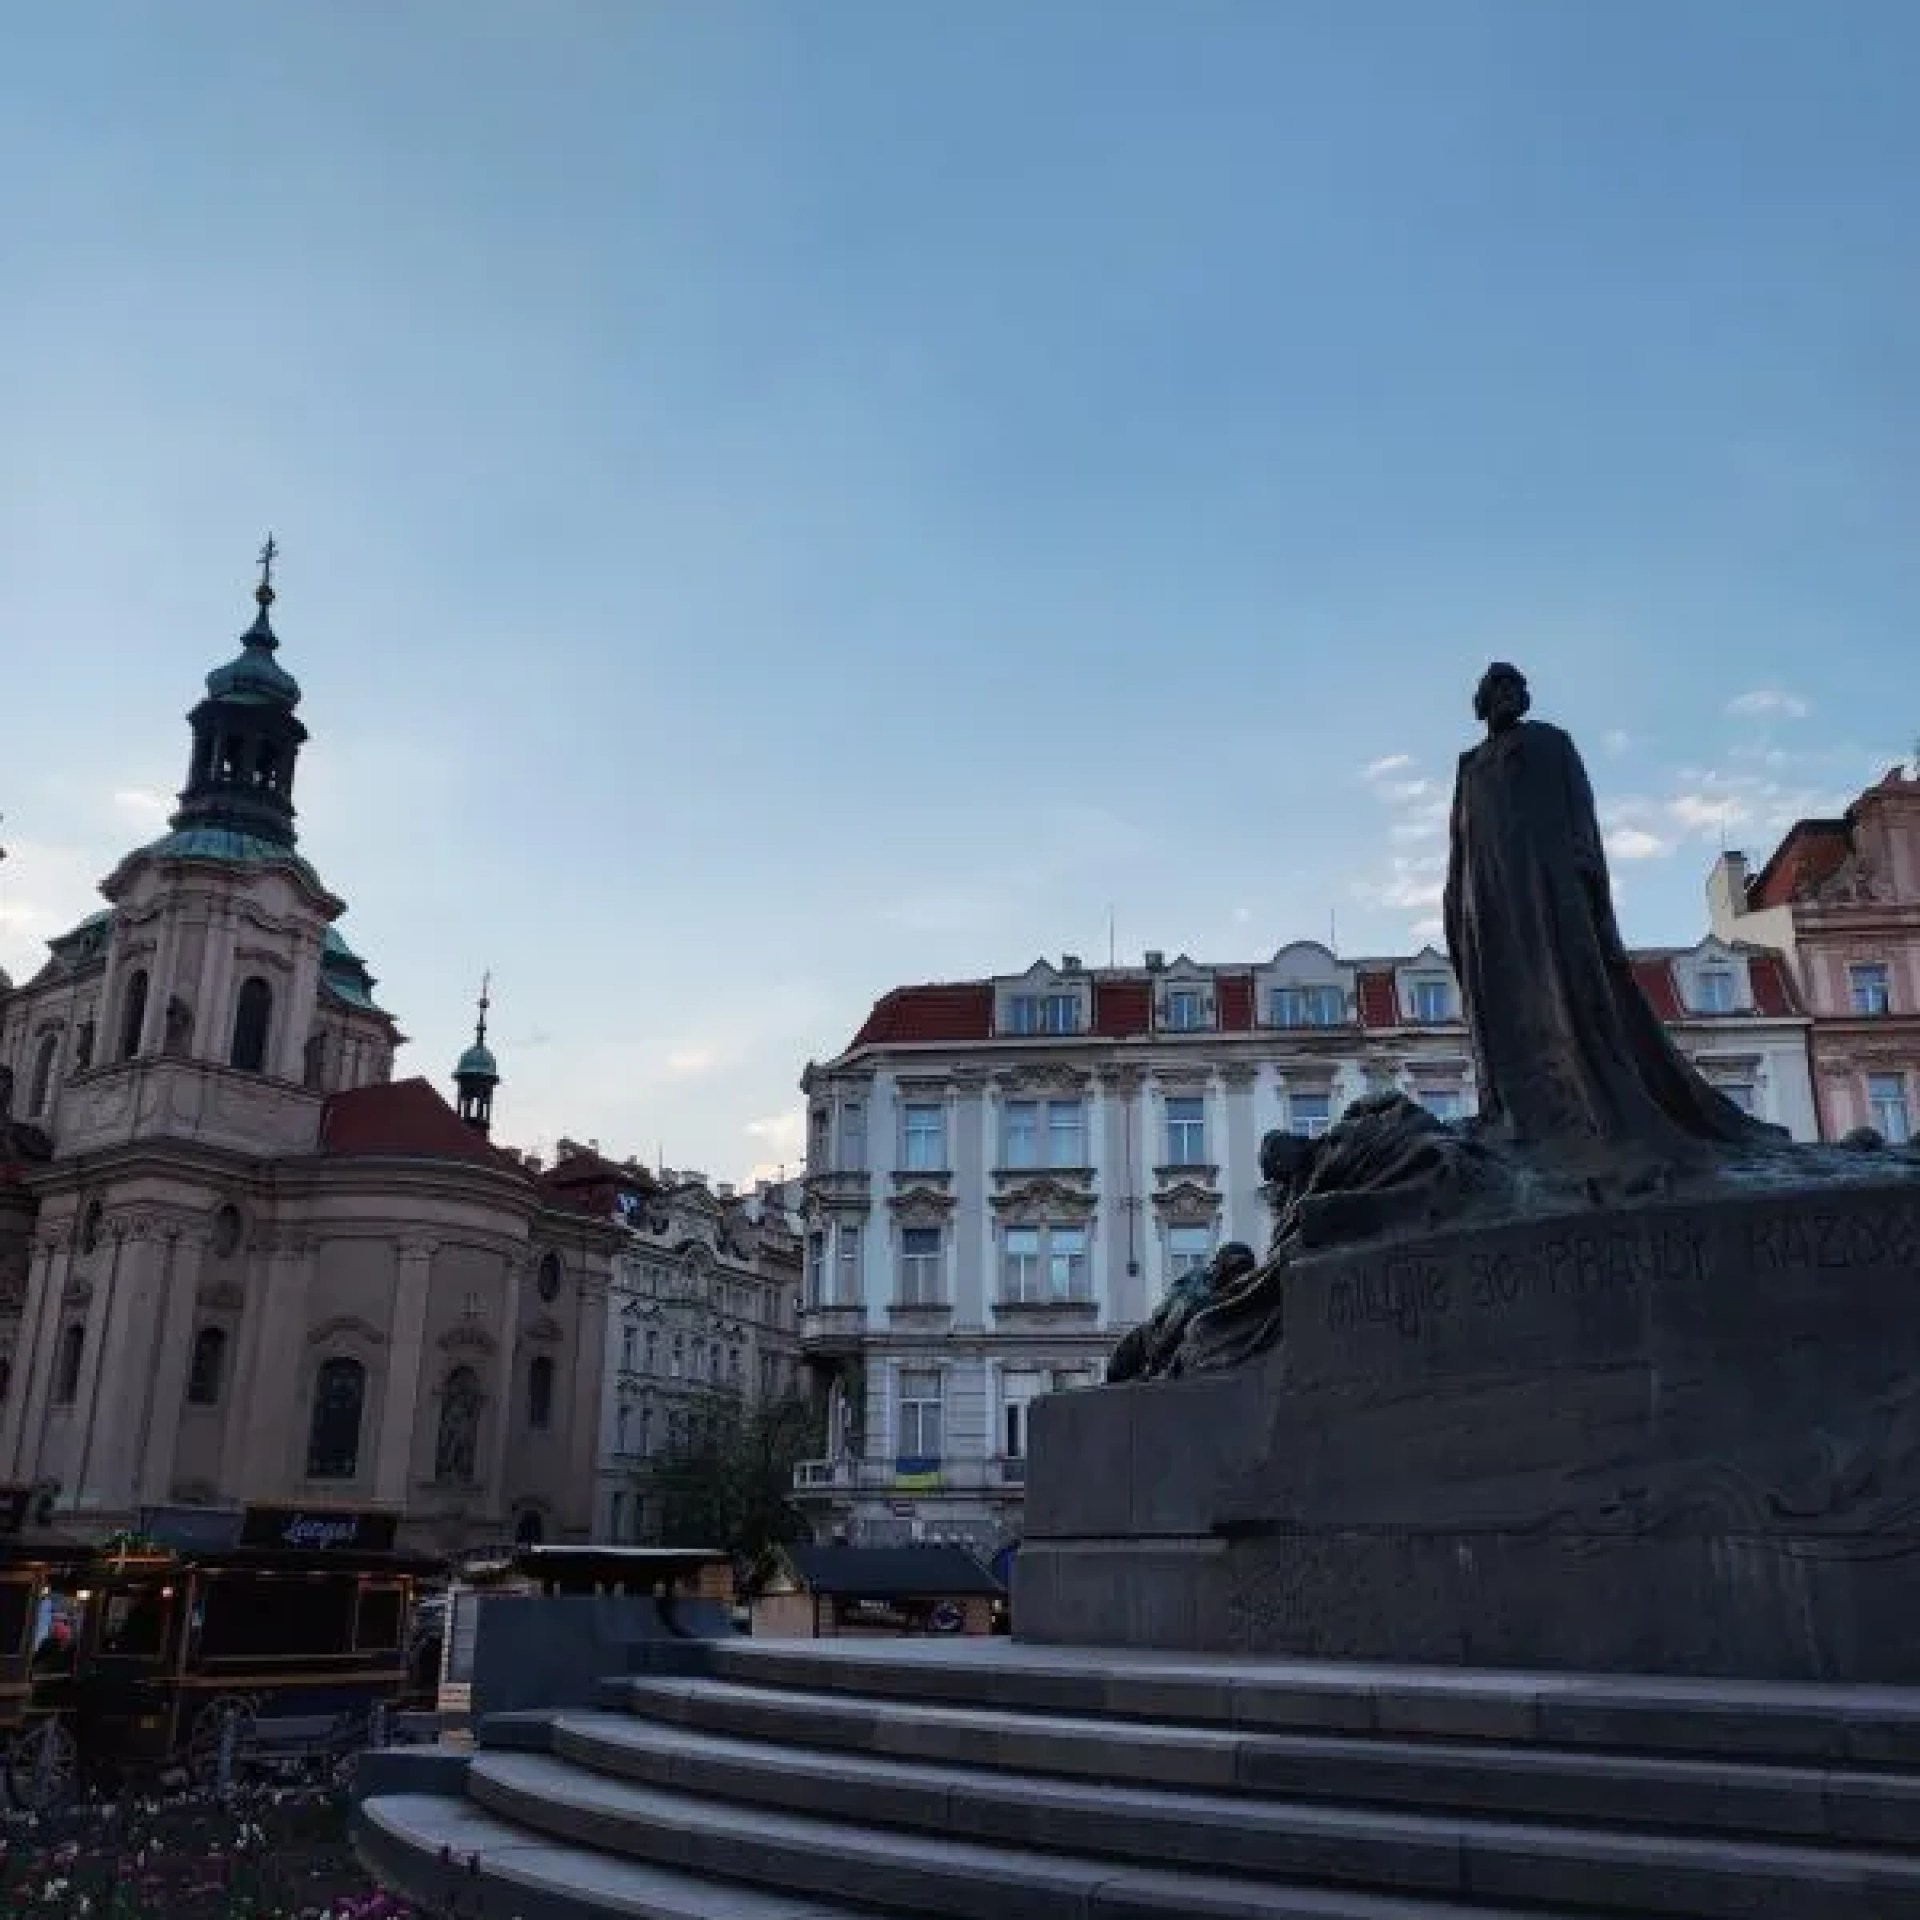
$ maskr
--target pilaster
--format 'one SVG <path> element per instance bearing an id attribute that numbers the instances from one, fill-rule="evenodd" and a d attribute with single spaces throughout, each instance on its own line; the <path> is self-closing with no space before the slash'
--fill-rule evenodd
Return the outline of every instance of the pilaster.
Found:
<path id="1" fill-rule="evenodd" d="M 54 1362 L 62 1278 L 60 1268 L 70 1249 L 64 1232 L 41 1232 L 32 1241 L 27 1292 L 22 1312 L 20 1343 L 15 1353 L 11 1392 L 0 1410 L 0 1475 L 13 1480 L 32 1480 L 38 1473 L 39 1439 Z"/>
<path id="2" fill-rule="evenodd" d="M 423 1380 L 423 1362 L 431 1289 L 432 1262 L 439 1242 L 425 1237 L 410 1237 L 396 1243 L 396 1281 L 393 1320 L 387 1362 L 374 1491 L 378 1502 L 406 1506 L 416 1410 Z"/>

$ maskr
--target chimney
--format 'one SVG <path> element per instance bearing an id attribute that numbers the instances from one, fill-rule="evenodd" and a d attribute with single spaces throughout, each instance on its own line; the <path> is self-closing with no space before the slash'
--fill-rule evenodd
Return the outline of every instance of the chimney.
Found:
<path id="1" fill-rule="evenodd" d="M 1083 962 L 1081 956 L 1070 953 L 1063 955 L 1062 970 L 1069 973 L 1075 973 L 1083 970 Z"/>
<path id="2" fill-rule="evenodd" d="M 1747 858 L 1743 852 L 1731 850 L 1720 854 L 1710 871 L 1706 888 L 1710 930 L 1723 941 L 1740 938 L 1738 922 L 1749 910 L 1748 895 L 1750 876 Z"/>
<path id="3" fill-rule="evenodd" d="M 735 1196 L 735 1185 L 730 1182 L 718 1182 L 714 1190 L 717 1197 L 723 1200 L 732 1200 Z"/>
<path id="4" fill-rule="evenodd" d="M 1150 949 L 1145 952 L 1145 967 L 1151 972 L 1156 972 L 1164 969 L 1166 962 L 1163 950 Z"/>

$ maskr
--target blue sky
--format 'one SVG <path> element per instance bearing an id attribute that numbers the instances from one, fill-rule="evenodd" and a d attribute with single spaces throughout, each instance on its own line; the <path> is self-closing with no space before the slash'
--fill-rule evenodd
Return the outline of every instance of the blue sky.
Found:
<path id="1" fill-rule="evenodd" d="M 734 0 L 393 0 L 379 6 L 74 4 L 19 15 L 0 74 L 0 627 L 5 656 L 0 962 L 21 973 L 181 781 L 187 707 L 250 613 L 251 555 L 269 525 L 282 541 L 281 656 L 307 688 L 301 831 L 413 1044 L 405 1067 L 443 1078 L 492 964 L 505 1136 L 532 1145 L 569 1133 L 727 1177 L 796 1154 L 797 1080 L 891 983 L 1021 968 L 1036 954 L 1145 947 L 1240 959 L 1337 926 L 1353 951 L 1421 939 L 1437 887 L 1435 815 L 1486 659 L 1514 657 L 1585 746 L 1608 814 L 1629 937 L 1691 941 L 1720 837 L 1762 855 L 1788 817 L 1831 806 L 1914 745 L 1913 636 L 1920 623 L 1920 121 L 1911 111 L 1920 8 L 1890 3 L 1243 0 L 738 3 Z"/>

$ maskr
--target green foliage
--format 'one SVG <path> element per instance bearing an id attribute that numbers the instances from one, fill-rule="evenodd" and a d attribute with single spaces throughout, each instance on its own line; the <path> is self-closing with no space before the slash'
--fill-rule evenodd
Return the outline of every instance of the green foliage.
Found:
<path id="1" fill-rule="evenodd" d="M 730 1395 L 718 1407 L 710 1436 L 704 1430 L 695 1444 L 664 1462 L 654 1483 L 662 1495 L 662 1545 L 719 1548 L 730 1553 L 743 1591 L 751 1592 L 768 1577 L 778 1547 L 806 1537 L 807 1527 L 790 1502 L 795 1464 L 818 1455 L 824 1447 L 823 1412 L 805 1397 L 797 1394 L 748 1403 Z"/>

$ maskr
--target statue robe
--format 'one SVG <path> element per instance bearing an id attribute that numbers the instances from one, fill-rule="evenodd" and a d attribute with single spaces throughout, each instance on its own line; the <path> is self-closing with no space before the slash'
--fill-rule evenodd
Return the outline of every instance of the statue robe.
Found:
<path id="1" fill-rule="evenodd" d="M 1508 1140 L 1583 1160 L 1691 1158 L 1706 1144 L 1752 1146 L 1785 1141 L 1784 1131 L 1753 1119 L 1707 1083 L 1678 1053 L 1636 982 L 1618 930 L 1592 788 L 1572 738 L 1550 724 L 1520 721 L 1461 756 L 1452 806 L 1450 861 L 1444 901 L 1445 936 L 1459 983 L 1478 1080 L 1482 1128 Z"/>

